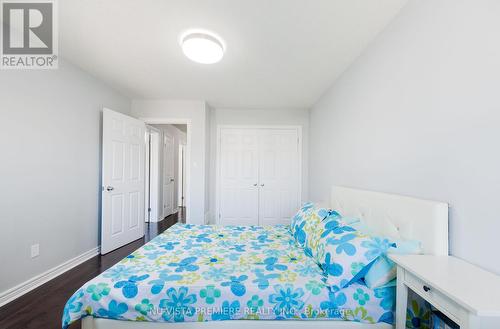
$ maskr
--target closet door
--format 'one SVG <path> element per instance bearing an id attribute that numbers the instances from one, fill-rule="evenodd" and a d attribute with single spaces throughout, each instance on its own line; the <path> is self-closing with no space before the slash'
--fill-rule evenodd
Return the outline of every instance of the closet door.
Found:
<path id="1" fill-rule="evenodd" d="M 258 131 L 255 129 L 225 129 L 221 129 L 220 150 L 220 204 L 219 223 L 226 225 L 258 225 L 259 193 L 258 183 L 259 165 L 258 157 L 259 155 L 259 144 Z"/>
<path id="2" fill-rule="evenodd" d="M 296 212 L 299 207 L 299 182 L 300 174 L 298 142 L 298 134 L 296 129 L 261 129 L 259 141 L 259 209 L 259 225 L 289 224 L 291 218 Z"/>

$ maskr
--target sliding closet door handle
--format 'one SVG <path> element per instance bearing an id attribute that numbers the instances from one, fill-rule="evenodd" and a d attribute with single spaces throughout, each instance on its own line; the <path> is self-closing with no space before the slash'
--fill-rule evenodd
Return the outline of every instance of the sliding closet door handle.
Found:
<path id="1" fill-rule="evenodd" d="M 263 187 L 266 185 L 264 184 L 259 185 L 262 187 Z"/>
<path id="2" fill-rule="evenodd" d="M 258 183 L 254 183 L 253 186 L 256 187 L 258 186 Z"/>
<path id="3" fill-rule="evenodd" d="M 113 191 L 114 189 L 115 188 L 111 186 L 107 186 L 106 189 L 108 191 Z"/>

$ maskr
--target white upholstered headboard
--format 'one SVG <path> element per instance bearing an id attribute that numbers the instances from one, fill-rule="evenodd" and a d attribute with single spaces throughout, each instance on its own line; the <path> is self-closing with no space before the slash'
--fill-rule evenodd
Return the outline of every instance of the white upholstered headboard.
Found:
<path id="1" fill-rule="evenodd" d="M 331 192 L 330 207 L 344 216 L 361 218 L 378 232 L 393 237 L 418 240 L 422 242 L 424 254 L 448 255 L 448 204 L 444 203 L 391 194 L 362 190 L 337 186 L 333 186 Z"/>

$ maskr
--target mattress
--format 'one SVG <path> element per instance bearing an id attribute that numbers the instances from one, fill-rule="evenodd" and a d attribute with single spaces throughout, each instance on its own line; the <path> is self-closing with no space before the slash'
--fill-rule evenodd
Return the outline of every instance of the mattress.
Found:
<path id="1" fill-rule="evenodd" d="M 77 290 L 66 303 L 63 315 L 63 328 L 80 318 L 90 316 L 101 318 L 137 321 L 168 322 L 236 320 L 345 320 L 366 323 L 393 322 L 395 287 L 390 285 L 372 290 L 367 288 L 362 282 L 352 284 L 342 289 L 326 286 L 322 272 L 316 263 L 298 247 L 286 226 L 223 226 L 176 224 Z"/>

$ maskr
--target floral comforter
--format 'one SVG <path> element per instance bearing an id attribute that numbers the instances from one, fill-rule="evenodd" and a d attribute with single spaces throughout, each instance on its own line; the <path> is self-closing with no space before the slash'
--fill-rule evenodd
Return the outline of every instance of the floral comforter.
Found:
<path id="1" fill-rule="evenodd" d="M 80 288 L 68 301 L 64 309 L 62 324 L 63 328 L 80 318 L 87 316 L 122 320 L 164 322 L 235 320 L 240 319 L 295 320 L 318 319 L 359 321 L 366 323 L 385 322 L 392 323 L 395 297 L 395 286 L 388 286 L 371 290 L 359 282 L 342 289 L 337 286 L 329 287 L 325 285 L 323 275 L 317 264 L 298 247 L 286 226 L 270 226 L 260 227 L 192 225 L 177 224 Z"/>

